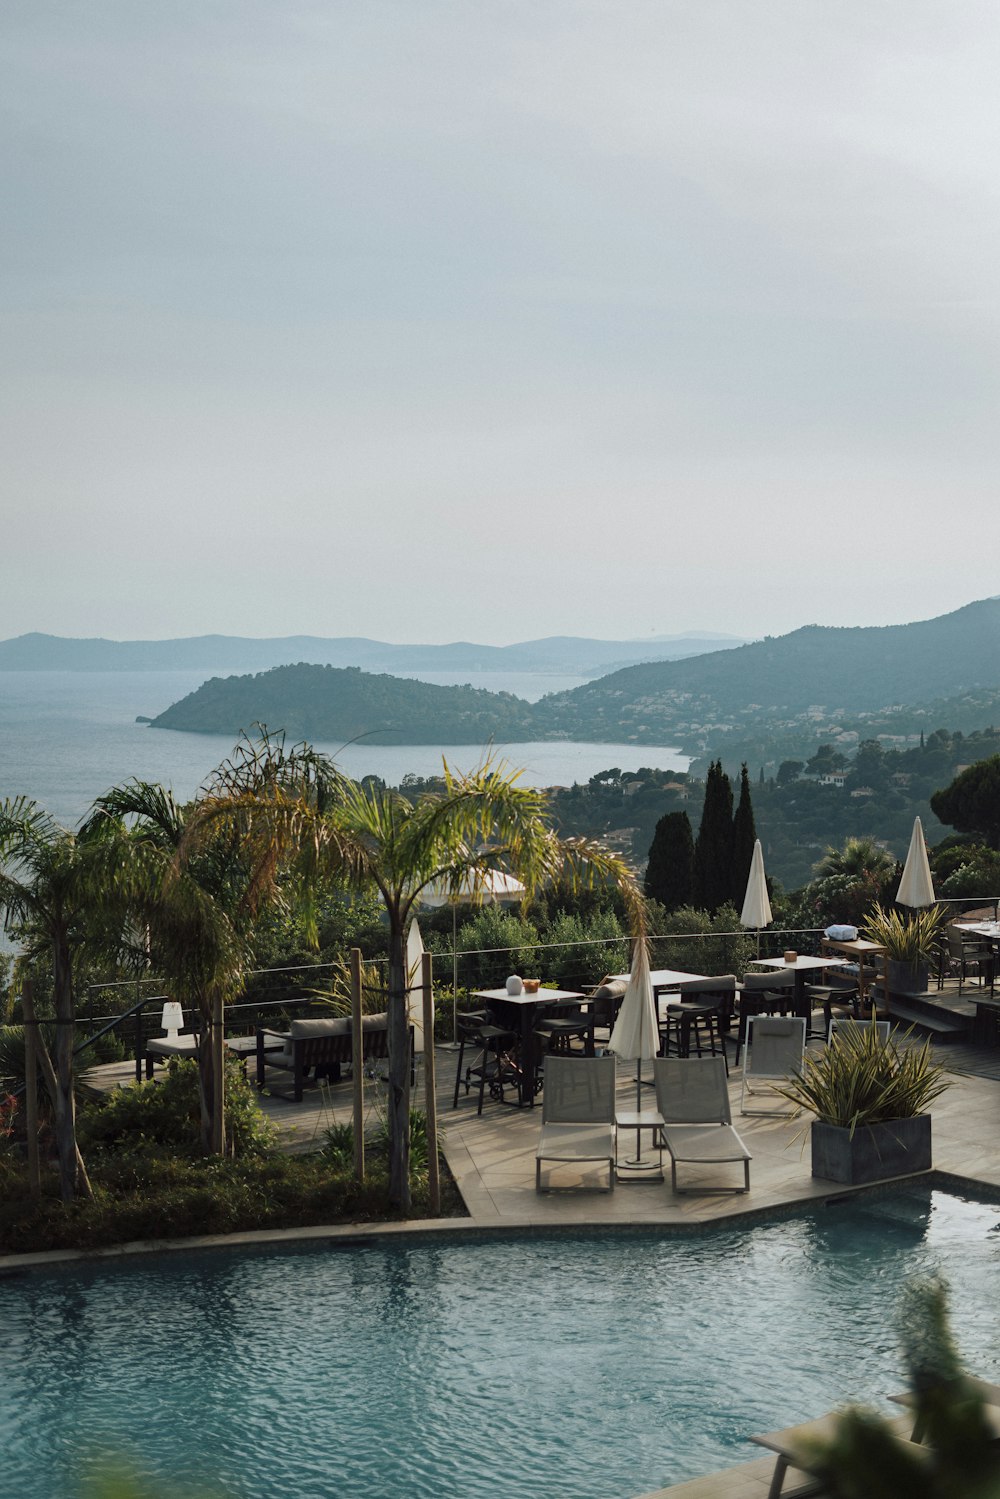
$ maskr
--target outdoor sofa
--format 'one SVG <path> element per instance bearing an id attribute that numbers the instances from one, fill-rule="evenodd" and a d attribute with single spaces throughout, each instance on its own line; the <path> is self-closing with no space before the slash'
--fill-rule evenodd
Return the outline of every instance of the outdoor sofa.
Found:
<path id="1" fill-rule="evenodd" d="M 304 1084 L 311 1069 L 315 1074 L 324 1074 L 332 1081 L 340 1081 L 341 1067 L 354 1061 L 350 1017 L 300 1019 L 291 1021 L 287 1032 L 279 1032 L 260 1027 L 256 1029 L 257 1087 L 263 1090 L 268 1068 L 292 1073 L 292 1096 L 297 1103 L 301 1101 Z M 362 1062 L 388 1059 L 387 1014 L 381 1013 L 362 1017 L 363 1045 Z M 413 1030 L 410 1026 L 410 1053 L 413 1057 Z"/>

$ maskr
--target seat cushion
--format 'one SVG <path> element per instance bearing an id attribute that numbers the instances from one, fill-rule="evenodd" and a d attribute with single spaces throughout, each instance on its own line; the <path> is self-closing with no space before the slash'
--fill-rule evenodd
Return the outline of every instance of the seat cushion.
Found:
<path id="1" fill-rule="evenodd" d="M 317 1037 L 349 1035 L 351 1031 L 351 1020 L 345 1016 L 325 1019 L 306 1019 L 292 1020 L 289 1029 L 289 1036 L 292 1041 Z"/>

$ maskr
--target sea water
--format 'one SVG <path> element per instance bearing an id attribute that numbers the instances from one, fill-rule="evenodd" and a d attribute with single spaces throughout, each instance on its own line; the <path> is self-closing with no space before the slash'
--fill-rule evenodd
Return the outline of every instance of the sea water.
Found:
<path id="1" fill-rule="evenodd" d="M 0 799 L 24 794 L 39 802 L 62 826 L 75 826 L 97 796 L 132 777 L 167 784 L 181 800 L 191 798 L 210 772 L 233 751 L 233 736 L 152 729 L 135 721 L 138 715 L 154 717 L 213 675 L 211 670 L 147 672 L 0 672 Z M 682 770 L 691 762 L 674 748 L 622 744 L 553 742 L 495 744 L 496 755 L 522 771 L 527 785 L 572 785 L 608 768 Z M 318 742 L 317 747 L 336 757 L 343 770 L 355 777 L 375 773 L 390 784 L 399 784 L 406 775 L 440 775 L 443 754 L 454 769 L 471 770 L 484 753 L 482 746 L 368 746 Z M 581 678 L 526 673 L 428 673 L 424 680 L 465 682 L 535 700 L 544 693 L 579 685 Z"/>
<path id="2" fill-rule="evenodd" d="M 858 1400 L 890 1410 L 886 1397 L 906 1387 L 898 1323 L 901 1290 L 912 1277 L 943 1273 L 951 1284 L 952 1324 L 967 1368 L 995 1383 L 1000 1377 L 1000 1308 L 993 1293 L 1000 1261 L 999 1205 L 915 1187 L 819 1207 L 798 1215 L 688 1233 L 571 1233 L 480 1240 L 417 1238 L 282 1251 L 163 1254 L 0 1279 L 0 1316 L 5 1352 L 0 1434 L 5 1488 L 20 1499 L 76 1499 L 82 1474 L 106 1452 L 132 1459 L 166 1495 L 221 1493 L 240 1499 L 433 1499 L 460 1493 L 472 1499 L 624 1499 L 762 1455 L 748 1437 L 816 1418 L 844 1401 Z"/>

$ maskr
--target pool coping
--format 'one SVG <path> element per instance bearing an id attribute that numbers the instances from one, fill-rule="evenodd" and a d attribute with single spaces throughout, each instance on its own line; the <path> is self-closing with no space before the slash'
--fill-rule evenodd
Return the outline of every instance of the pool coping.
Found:
<path id="1" fill-rule="evenodd" d="M 93 1248 L 41 1251 L 0 1256 L 0 1280 L 63 1265 L 100 1263 L 157 1254 L 329 1244 L 344 1247 L 360 1247 L 398 1238 L 430 1238 L 438 1241 L 521 1237 L 548 1238 L 584 1232 L 606 1236 L 686 1237 L 707 1231 L 716 1232 L 757 1222 L 778 1221 L 797 1215 L 803 1208 L 828 1206 L 848 1198 L 882 1195 L 902 1184 L 925 1183 L 930 1186 L 1000 1199 L 997 1183 L 933 1167 L 927 1171 L 857 1186 L 832 1183 L 830 1193 L 805 1193 L 759 1207 L 734 1203 L 733 1211 L 681 1222 L 651 1222 L 647 1220 L 619 1222 L 571 1220 L 563 1223 L 511 1218 L 497 1224 L 471 1218 L 446 1218 L 303 1226 L 285 1229 L 264 1229 L 177 1238 L 139 1240 Z"/>

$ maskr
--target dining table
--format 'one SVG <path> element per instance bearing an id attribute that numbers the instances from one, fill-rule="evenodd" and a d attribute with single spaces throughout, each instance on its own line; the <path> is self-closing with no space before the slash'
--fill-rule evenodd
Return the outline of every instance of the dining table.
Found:
<path id="1" fill-rule="evenodd" d="M 484 1002 L 494 1022 L 519 1036 L 517 1105 L 521 1107 L 533 1107 L 537 1090 L 538 1054 L 535 1029 L 538 1020 L 544 1012 L 569 1009 L 586 1002 L 584 993 L 540 986 L 536 991 L 512 994 L 505 988 L 476 991 L 475 1000 Z M 586 1052 L 594 1054 L 592 1023 Z"/>
<path id="2" fill-rule="evenodd" d="M 703 981 L 711 976 L 690 972 L 663 968 L 649 971 L 657 1017 L 661 1019 L 659 1001 L 662 994 L 679 991 L 684 982 Z M 628 972 L 611 976 L 614 981 L 623 981 L 628 982 L 631 976 Z"/>
<path id="3" fill-rule="evenodd" d="M 793 973 L 793 1001 L 797 1008 L 804 1007 L 806 1000 L 805 992 L 806 974 L 832 968 L 840 968 L 848 966 L 848 958 L 830 955 L 816 956 L 798 955 L 794 962 L 787 962 L 781 957 L 752 960 L 755 966 L 768 968 Z"/>

